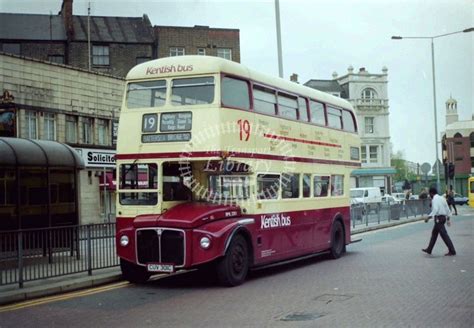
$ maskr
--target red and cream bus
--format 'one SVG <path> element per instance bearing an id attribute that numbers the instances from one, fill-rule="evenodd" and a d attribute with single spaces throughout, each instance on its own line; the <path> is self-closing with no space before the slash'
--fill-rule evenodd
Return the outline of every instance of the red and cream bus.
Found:
<path id="1" fill-rule="evenodd" d="M 350 241 L 350 172 L 360 166 L 360 140 L 358 136 L 356 119 L 350 103 L 340 98 L 285 80 L 258 73 L 240 64 L 219 58 L 202 56 L 181 56 L 153 60 L 134 67 L 128 74 L 119 125 L 117 149 L 117 249 L 124 278 L 134 282 L 145 282 L 152 274 L 215 265 L 219 279 L 225 285 L 237 285 L 243 282 L 249 270 L 327 252 L 334 258 L 339 258 Z"/>

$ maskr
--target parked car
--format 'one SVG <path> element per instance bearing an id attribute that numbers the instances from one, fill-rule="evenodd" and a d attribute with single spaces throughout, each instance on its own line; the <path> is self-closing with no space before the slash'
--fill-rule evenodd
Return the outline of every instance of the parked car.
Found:
<path id="1" fill-rule="evenodd" d="M 397 198 L 392 195 L 387 195 L 389 194 L 382 196 L 382 203 L 385 203 L 390 205 L 395 204 L 401 204 L 405 201 Z"/>
<path id="2" fill-rule="evenodd" d="M 454 193 L 454 200 L 456 205 L 461 205 L 468 204 L 468 197 L 466 197 L 456 193 L 455 195 Z"/>
<path id="3" fill-rule="evenodd" d="M 403 201 L 406 199 L 406 194 L 402 192 L 400 193 L 392 193 L 391 195 L 398 200 Z"/>
<path id="4" fill-rule="evenodd" d="M 364 204 L 368 213 L 371 211 L 378 213 L 381 202 L 382 195 L 379 187 L 366 187 L 364 188 L 350 188 L 350 197 L 356 201 Z"/>

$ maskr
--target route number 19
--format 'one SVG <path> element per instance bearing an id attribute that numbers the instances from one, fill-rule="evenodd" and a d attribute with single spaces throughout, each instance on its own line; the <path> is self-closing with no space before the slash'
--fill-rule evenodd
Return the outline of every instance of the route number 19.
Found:
<path id="1" fill-rule="evenodd" d="M 248 141 L 250 136 L 250 131 L 251 129 L 250 124 L 248 120 L 243 120 L 239 119 L 237 122 L 238 126 L 239 124 L 239 128 L 240 134 L 239 132 L 240 138 L 240 140 Z"/>

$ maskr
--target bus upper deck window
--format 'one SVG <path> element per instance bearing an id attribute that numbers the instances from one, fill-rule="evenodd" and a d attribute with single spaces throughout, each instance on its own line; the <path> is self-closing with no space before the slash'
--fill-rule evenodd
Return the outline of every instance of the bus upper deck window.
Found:
<path id="1" fill-rule="evenodd" d="M 222 100 L 222 104 L 227 107 L 231 107 L 235 108 L 246 109 L 246 110 L 250 109 L 250 103 L 248 83 L 245 81 L 228 77 L 223 77 L 221 86 Z"/>
<path id="2" fill-rule="evenodd" d="M 177 106 L 188 105 L 209 104 L 214 101 L 214 92 L 215 88 L 214 77 L 199 77 L 195 78 L 191 78 L 175 79 L 172 82 L 172 105 Z"/>
<path id="3" fill-rule="evenodd" d="M 164 106 L 166 99 L 166 80 L 157 80 L 155 81 L 137 82 L 128 84 L 127 93 L 127 108 L 146 108 Z"/>

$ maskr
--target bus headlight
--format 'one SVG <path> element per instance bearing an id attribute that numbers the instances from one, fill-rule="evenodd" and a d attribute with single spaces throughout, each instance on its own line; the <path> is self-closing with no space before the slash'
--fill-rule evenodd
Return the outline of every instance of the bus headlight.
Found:
<path id="1" fill-rule="evenodd" d="M 207 237 L 202 237 L 200 241 L 200 246 L 204 249 L 208 249 L 210 247 L 211 243 L 210 239 Z"/>
<path id="2" fill-rule="evenodd" d="M 129 244 L 129 240 L 128 236 L 124 235 L 122 237 L 121 235 L 120 241 L 120 245 L 124 247 L 128 245 Z"/>

